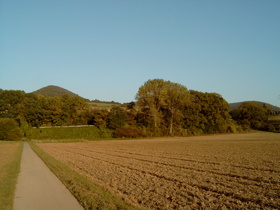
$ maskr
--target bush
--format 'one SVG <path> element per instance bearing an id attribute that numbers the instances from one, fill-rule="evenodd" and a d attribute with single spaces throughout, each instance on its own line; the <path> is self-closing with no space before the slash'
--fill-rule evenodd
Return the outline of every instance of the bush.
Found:
<path id="1" fill-rule="evenodd" d="M 233 120 L 231 121 L 226 125 L 224 127 L 220 128 L 220 132 L 223 133 L 236 133 L 243 132 L 242 126 L 239 125 Z"/>
<path id="2" fill-rule="evenodd" d="M 27 134 L 27 138 L 32 139 L 49 140 L 78 139 L 95 140 L 105 138 L 112 138 L 112 131 L 108 129 L 104 128 L 100 128 L 100 129 L 94 126 L 78 127 L 74 127 L 70 126 L 68 127 L 60 127 L 40 128 L 33 128 L 28 130 Z"/>
<path id="3" fill-rule="evenodd" d="M 0 118 L 0 140 L 19 140 L 23 135 L 17 123 L 14 119 L 6 118 Z"/>
<path id="4" fill-rule="evenodd" d="M 129 138 L 146 137 L 147 135 L 147 134 L 139 128 L 123 127 L 121 128 L 117 128 L 115 132 L 114 133 L 114 137 L 117 138 Z"/>
<path id="5" fill-rule="evenodd" d="M 268 122 L 262 125 L 262 129 L 263 131 L 276 132 L 280 132 L 280 121 L 268 121 Z"/>

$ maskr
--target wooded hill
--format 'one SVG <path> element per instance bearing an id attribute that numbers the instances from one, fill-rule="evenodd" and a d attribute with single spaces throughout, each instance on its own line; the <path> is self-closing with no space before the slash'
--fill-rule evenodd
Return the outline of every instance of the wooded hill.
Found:
<path id="1" fill-rule="evenodd" d="M 80 97 L 79 95 L 72 92 L 66 89 L 60 87 L 58 86 L 50 85 L 45 87 L 44 87 L 33 92 L 32 93 L 36 95 L 41 95 L 45 97 L 59 97 L 65 95 L 69 95 L 71 97 Z"/>
<path id="2" fill-rule="evenodd" d="M 88 99 L 82 97 L 77 94 L 70 91 L 61 87 L 52 85 L 51 85 L 44 87 L 32 92 L 34 94 L 38 96 L 51 97 L 60 97 L 66 95 L 72 97 L 78 97 L 84 99 L 92 108 L 103 109 L 110 109 L 114 106 L 122 106 L 126 107 L 126 104 L 122 104 L 118 102 L 110 101 L 101 101 L 96 99 L 91 101 Z"/>
<path id="3" fill-rule="evenodd" d="M 240 107 L 244 102 L 250 102 L 256 103 L 263 106 L 264 105 L 268 106 L 271 111 L 274 112 L 278 112 L 280 111 L 280 107 L 275 106 L 268 103 L 257 101 L 243 101 L 243 102 L 229 103 L 230 107 L 230 110 L 236 109 Z"/>

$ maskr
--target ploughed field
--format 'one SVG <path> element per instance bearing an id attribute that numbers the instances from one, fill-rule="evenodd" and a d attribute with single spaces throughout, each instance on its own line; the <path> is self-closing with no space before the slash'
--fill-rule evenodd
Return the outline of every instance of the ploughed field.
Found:
<path id="1" fill-rule="evenodd" d="M 245 208 L 254 209 L 280 209 L 280 135 L 271 133 L 255 133 L 250 134 L 217 135 L 200 137 L 170 138 L 139 140 L 129 140 L 71 143 L 38 143 L 43 150 L 70 166 L 79 173 L 89 178 L 113 194 L 121 197 L 127 202 L 138 208 L 159 209 L 192 209 L 196 208 L 229 209 Z"/>

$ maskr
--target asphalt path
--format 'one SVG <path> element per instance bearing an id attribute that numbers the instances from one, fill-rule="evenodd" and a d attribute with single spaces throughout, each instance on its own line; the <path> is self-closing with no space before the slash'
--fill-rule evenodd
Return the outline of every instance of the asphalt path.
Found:
<path id="1" fill-rule="evenodd" d="M 17 182 L 15 195 L 14 202 L 14 210 L 78 210 L 83 209 L 76 199 L 74 197 L 55 175 L 53 174 L 45 164 L 37 155 L 31 148 L 28 143 L 24 143 L 19 176 Z"/>

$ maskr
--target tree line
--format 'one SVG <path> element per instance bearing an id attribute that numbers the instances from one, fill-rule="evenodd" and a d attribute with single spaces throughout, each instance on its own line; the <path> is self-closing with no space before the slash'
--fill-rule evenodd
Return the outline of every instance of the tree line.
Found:
<path id="1" fill-rule="evenodd" d="M 165 136 L 182 135 L 195 135 L 217 133 L 231 133 L 250 128 L 257 129 L 262 129 L 267 121 L 269 112 L 268 107 L 263 107 L 257 104 L 246 103 L 231 112 L 229 110 L 229 104 L 224 100 L 222 96 L 216 93 L 205 93 L 188 89 L 183 85 L 161 79 L 147 80 L 141 87 L 140 86 L 135 98 L 137 100 L 128 104 L 126 109 L 115 105 L 111 110 L 103 109 L 94 109 L 83 99 L 79 97 L 71 97 L 67 95 L 59 97 L 47 97 L 39 96 L 21 91 L 9 90 L 0 90 L 0 118 L 13 119 L 17 122 L 23 132 L 30 127 L 72 125 L 93 125 L 99 128 L 114 130 L 115 137 Z"/>

